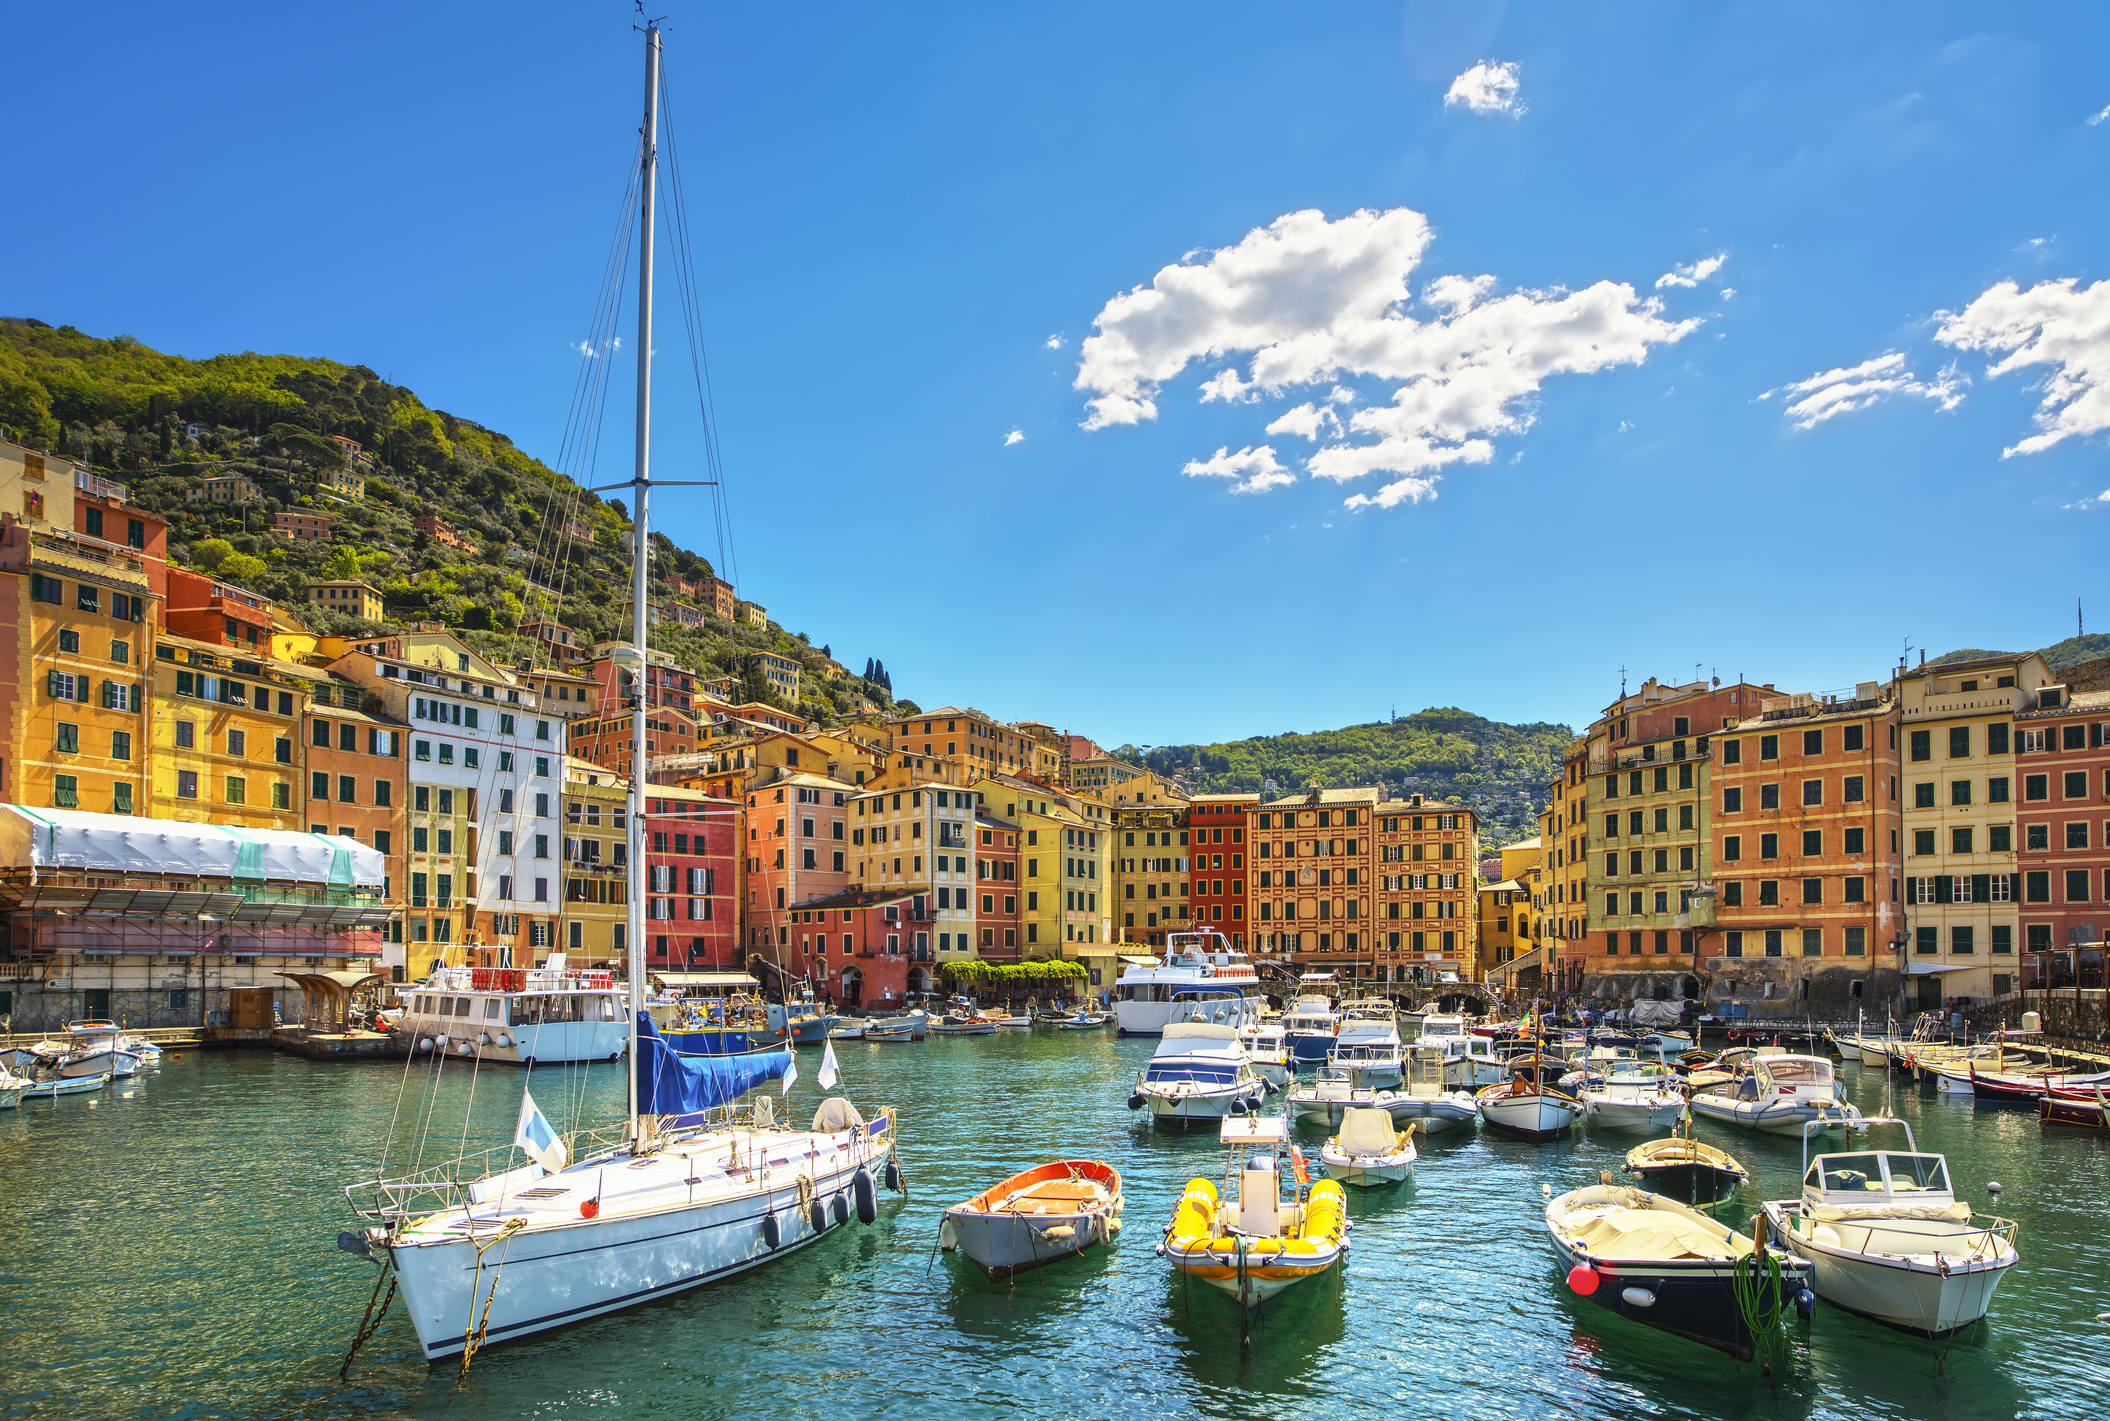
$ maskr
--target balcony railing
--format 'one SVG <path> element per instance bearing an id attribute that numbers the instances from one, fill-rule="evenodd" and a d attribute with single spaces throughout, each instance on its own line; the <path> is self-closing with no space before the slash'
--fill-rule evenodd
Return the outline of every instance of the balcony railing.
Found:
<path id="1" fill-rule="evenodd" d="M 75 469 L 76 490 L 96 496 L 110 498 L 121 503 L 127 500 L 127 489 L 126 485 L 95 475 L 85 470 Z"/>

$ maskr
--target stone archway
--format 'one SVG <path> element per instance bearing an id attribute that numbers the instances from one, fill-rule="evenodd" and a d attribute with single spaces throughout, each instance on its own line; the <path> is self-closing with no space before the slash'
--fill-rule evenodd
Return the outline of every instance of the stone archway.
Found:
<path id="1" fill-rule="evenodd" d="M 1474 1015 L 1485 1015 L 1499 1007 L 1499 996 L 1484 984 L 1475 982 L 1447 982 L 1449 983 L 1397 984 L 1395 995 L 1410 1011 L 1426 1011 L 1432 1009 L 1446 1012 L 1465 1008 L 1469 1002 Z"/>
<path id="2" fill-rule="evenodd" d="M 839 994 L 839 1005 L 853 1007 L 861 1004 L 862 980 L 862 973 L 855 966 L 845 966 L 841 968 Z"/>
<path id="3" fill-rule="evenodd" d="M 934 990 L 934 981 L 928 969 L 920 965 L 911 968 L 907 974 L 906 989 L 911 996 L 928 994 Z"/>

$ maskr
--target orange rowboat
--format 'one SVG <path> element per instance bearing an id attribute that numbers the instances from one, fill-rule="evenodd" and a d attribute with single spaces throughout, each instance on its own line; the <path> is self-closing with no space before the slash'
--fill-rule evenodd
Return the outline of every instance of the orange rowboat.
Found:
<path id="1" fill-rule="evenodd" d="M 1110 1164 L 1089 1160 L 1059 1160 L 1022 1172 L 946 1211 L 940 1234 L 941 1248 L 962 1251 L 994 1281 L 1080 1253 L 1093 1245 L 1110 1242 L 1121 1226 L 1123 1202 L 1121 1176 Z"/>

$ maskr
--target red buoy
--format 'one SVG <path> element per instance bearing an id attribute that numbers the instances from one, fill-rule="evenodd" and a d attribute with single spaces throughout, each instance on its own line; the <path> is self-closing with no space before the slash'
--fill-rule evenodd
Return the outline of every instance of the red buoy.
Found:
<path id="1" fill-rule="evenodd" d="M 589 1199 L 580 1204 L 580 1213 L 583 1218 L 591 1220 L 597 1216 L 599 1209 L 599 1203 L 597 1199 Z"/>
<path id="2" fill-rule="evenodd" d="M 1567 1283 L 1576 1294 L 1586 1297 L 1591 1296 L 1599 1286 L 1600 1276 L 1594 1269 L 1586 1265 L 1578 1264 L 1570 1270 L 1567 1276 Z"/>

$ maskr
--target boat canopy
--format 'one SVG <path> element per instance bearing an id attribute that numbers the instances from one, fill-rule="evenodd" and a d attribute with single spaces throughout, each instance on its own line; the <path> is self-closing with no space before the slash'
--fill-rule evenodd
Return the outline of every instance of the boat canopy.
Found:
<path id="1" fill-rule="evenodd" d="M 32 809 L 10 804 L 0 808 L 0 861 L 37 868 L 252 881 L 289 881 L 342 890 L 383 888 L 386 858 L 378 851 L 351 838 L 279 830 L 244 829 L 208 824 L 61 809 Z"/>
<path id="2" fill-rule="evenodd" d="M 729 1104 L 756 1086 L 783 1076 L 793 1060 L 788 1047 L 738 1055 L 702 1056 L 679 1054 L 660 1036 L 648 1013 L 637 1014 L 636 1084 L 639 1112 L 675 1117 L 674 1124 L 686 1124 L 709 1110 Z"/>

